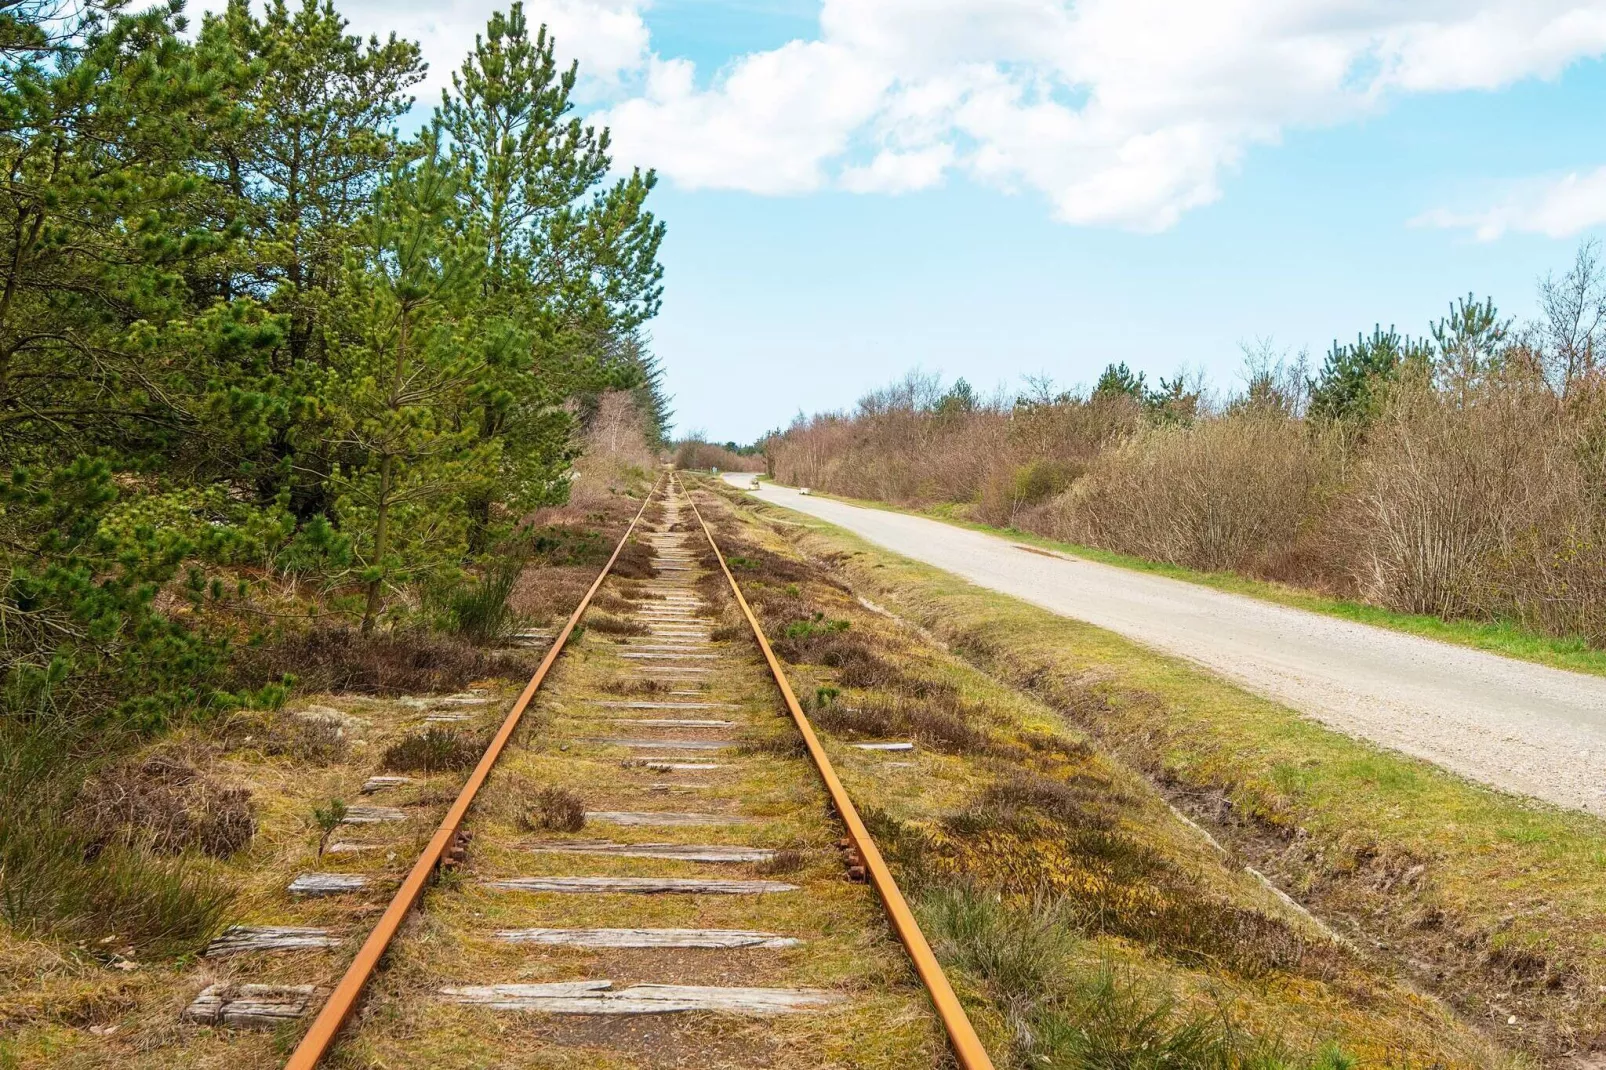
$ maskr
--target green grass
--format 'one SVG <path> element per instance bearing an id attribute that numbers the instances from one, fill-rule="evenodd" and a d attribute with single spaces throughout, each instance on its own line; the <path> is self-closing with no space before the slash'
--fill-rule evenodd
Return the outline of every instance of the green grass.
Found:
<path id="1" fill-rule="evenodd" d="M 1595 986 L 1606 982 L 1606 891 L 1599 878 L 1606 851 L 1606 822 L 1487 788 L 1419 760 L 1344 735 L 1177 659 L 1160 655 L 1122 637 L 984 589 L 822 523 L 801 544 L 813 556 L 838 555 L 845 578 L 859 593 L 928 628 L 990 673 L 1025 687 L 1095 735 L 1103 747 L 1167 784 L 1179 802 L 1217 797 L 1229 800 L 1234 819 L 1213 831 L 1307 905 L 1351 933 L 1386 934 L 1398 959 L 1433 963 L 1454 985 L 1445 995 L 1472 1017 L 1517 1021 L 1497 1032 L 1501 1040 L 1532 1051 L 1554 1050 L 1568 1028 L 1585 1035 L 1606 1025 Z M 1528 964 L 1522 977 L 1506 975 L 1502 954 Z"/>
<path id="2" fill-rule="evenodd" d="M 1206 572 L 1088 546 L 1058 541 L 1014 528 L 1000 528 L 964 518 L 960 504 L 946 503 L 923 509 L 904 508 L 877 501 L 854 499 L 812 491 L 813 496 L 830 497 L 850 504 L 925 517 L 1033 546 L 1120 568 L 1154 574 L 1260 600 L 1571 671 L 1606 677 L 1606 650 L 1593 648 L 1581 637 L 1558 638 L 1540 633 L 1513 621 L 1448 620 L 1434 616 L 1403 613 L 1352 600 L 1332 597 L 1290 585 L 1257 579 L 1231 572 Z"/>

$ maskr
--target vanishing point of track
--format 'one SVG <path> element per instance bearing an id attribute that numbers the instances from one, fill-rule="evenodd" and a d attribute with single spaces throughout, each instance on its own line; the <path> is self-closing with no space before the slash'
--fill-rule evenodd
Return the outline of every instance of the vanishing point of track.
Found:
<path id="1" fill-rule="evenodd" d="M 882 857 L 836 773 L 702 515 L 676 479 L 670 475 L 648 495 L 609 558 L 552 643 L 528 684 L 524 687 L 438 827 L 285 1066 L 287 1070 L 313 1070 L 336 1043 L 340 1031 L 356 1009 L 365 988 L 410 913 L 442 866 L 460 859 L 466 846 L 465 822 L 476 799 L 542 685 L 655 498 L 664 499 L 665 523 L 651 537 L 659 579 L 651 584 L 653 599 L 642 612 L 650 627 L 649 640 L 634 657 L 667 661 L 659 670 L 675 673 L 674 663 L 693 657 L 708 659 L 708 622 L 698 612 L 707 608 L 697 586 L 695 535 L 675 530 L 685 501 L 759 647 L 844 831 L 845 880 L 855 877 L 869 881 L 883 906 L 888 923 L 905 948 L 943 1026 L 956 1061 L 963 1070 L 991 1070 L 991 1062 Z M 458 989 L 472 1003 L 558 1013 L 600 1013 L 592 1002 L 642 1012 L 704 1009 L 764 1013 L 768 1008 L 797 1009 L 829 1004 L 832 994 L 805 990 L 639 985 L 615 994 L 585 982 Z M 717 947 L 720 940 L 761 936 L 787 942 L 773 934 L 697 932 L 694 942 L 687 942 L 693 930 L 586 930 L 586 939 L 637 940 L 615 946 Z M 707 702 L 616 703 L 654 712 L 639 722 L 658 725 L 727 723 L 705 718 L 678 719 L 674 712 L 707 710 Z M 716 767 L 714 763 L 674 758 L 676 740 L 663 738 L 639 743 L 652 747 L 651 767 L 682 772 Z M 678 694 L 695 696 L 685 676 Z M 698 673 L 708 669 L 684 668 L 679 672 Z"/>

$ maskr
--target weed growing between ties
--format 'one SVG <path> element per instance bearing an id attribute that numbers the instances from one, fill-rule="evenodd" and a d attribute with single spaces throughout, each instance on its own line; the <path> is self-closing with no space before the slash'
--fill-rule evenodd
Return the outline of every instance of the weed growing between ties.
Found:
<path id="1" fill-rule="evenodd" d="M 1143 776 L 1095 747 L 1052 708 L 998 683 L 932 643 L 929 635 L 863 605 L 837 577 L 827 577 L 822 561 L 853 562 L 829 541 L 747 522 L 721 545 L 746 562 L 737 579 L 762 621 L 886 858 L 921 917 L 1001 1066 L 1273 1067 L 1330 1070 L 1351 1065 L 1502 1065 L 1475 1031 L 1376 972 L 1318 926 L 1289 909 L 1182 823 Z M 916 750 L 902 754 L 855 751 L 844 743 L 907 739 Z M 738 521 L 742 515 L 702 493 L 698 504 Z M 753 738 L 754 751 L 782 746 L 778 735 Z M 803 540 L 816 556 L 806 559 L 787 543 Z"/>
<path id="2" fill-rule="evenodd" d="M 586 812 L 584 802 L 580 795 L 574 791 L 563 787 L 550 786 L 540 790 L 535 797 L 534 805 L 521 816 L 521 824 L 530 831 L 539 830 L 573 832 L 582 830 L 586 822 Z"/>
<path id="3" fill-rule="evenodd" d="M 381 760 L 382 768 L 392 772 L 414 772 L 431 773 L 469 769 L 477 763 L 484 749 L 484 744 L 458 731 L 437 727 L 431 727 L 408 735 L 387 748 Z"/>
<path id="4" fill-rule="evenodd" d="M 615 616 L 609 614 L 588 612 L 585 618 L 585 626 L 600 633 L 610 635 L 639 636 L 648 634 L 650 630 L 647 625 L 637 620 Z"/>

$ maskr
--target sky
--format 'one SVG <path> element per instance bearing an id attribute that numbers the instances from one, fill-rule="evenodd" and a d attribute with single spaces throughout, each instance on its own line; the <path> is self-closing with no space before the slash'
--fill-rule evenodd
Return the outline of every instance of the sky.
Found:
<path id="1" fill-rule="evenodd" d="M 612 131 L 616 167 L 653 167 L 661 177 L 651 207 L 667 224 L 664 309 L 650 329 L 682 431 L 747 442 L 805 412 L 839 409 L 913 368 L 965 378 L 984 392 L 1046 374 L 1065 387 L 1091 383 L 1106 364 L 1121 360 L 1155 378 L 1187 369 L 1226 391 L 1242 385 L 1243 347 L 1264 341 L 1319 364 L 1331 343 L 1381 324 L 1419 335 L 1459 295 L 1488 296 L 1519 321 L 1535 315 L 1538 278 L 1566 270 L 1581 242 L 1606 234 L 1606 0 L 550 0 L 530 0 L 529 17 L 552 26 L 559 52 L 581 62 L 580 110 Z M 358 31 L 394 30 L 421 41 L 431 65 L 431 103 L 497 0 L 351 0 L 340 5 Z"/>

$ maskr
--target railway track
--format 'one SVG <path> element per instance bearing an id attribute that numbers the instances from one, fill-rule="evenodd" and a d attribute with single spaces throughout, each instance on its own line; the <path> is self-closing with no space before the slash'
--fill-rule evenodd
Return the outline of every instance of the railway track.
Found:
<path id="1" fill-rule="evenodd" d="M 288 1061 L 286 1070 L 311 1070 L 338 1046 L 351 1046 L 383 1065 L 421 1065 L 448 1051 L 472 1065 L 930 1066 L 952 1059 L 964 1070 L 990 1070 L 992 1064 L 818 740 L 697 506 L 673 476 L 658 485 L 515 702 L 435 833 Z M 621 578 L 614 567 L 638 533 L 652 547 L 652 578 Z M 541 722 L 524 747 L 514 742 L 529 720 Z"/>

